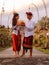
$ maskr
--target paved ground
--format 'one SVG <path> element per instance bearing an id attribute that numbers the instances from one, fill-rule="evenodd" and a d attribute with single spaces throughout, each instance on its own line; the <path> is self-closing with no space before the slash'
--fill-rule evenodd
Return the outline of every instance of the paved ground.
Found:
<path id="1" fill-rule="evenodd" d="M 16 58 L 13 53 L 12 48 L 10 48 L 5 50 L 1 52 L 0 53 L 0 65 L 49 65 L 49 55 L 48 55 L 36 50 L 34 47 L 33 52 L 33 57 L 31 58 L 29 58 L 29 50 L 28 53 L 26 53 L 25 57 L 22 57 Z M 20 56 L 22 53 L 22 49 L 20 52 Z"/>
<path id="2" fill-rule="evenodd" d="M 31 58 L 0 58 L 0 65 L 49 65 L 49 58 L 43 57 L 35 57 Z"/>
<path id="3" fill-rule="evenodd" d="M 1 52 L 0 53 L 0 58 L 9 58 L 10 56 L 10 58 L 14 57 L 14 53 L 12 49 L 12 47 L 10 48 L 5 50 Z M 33 51 L 32 56 L 33 54 L 33 57 L 37 56 L 35 57 L 41 57 L 45 56 L 48 57 L 49 55 L 45 54 L 44 53 L 39 51 L 34 48 Z M 29 51 L 28 51 L 25 56 L 25 57 L 29 57 Z M 20 55 L 22 54 L 22 50 L 21 48 Z"/>

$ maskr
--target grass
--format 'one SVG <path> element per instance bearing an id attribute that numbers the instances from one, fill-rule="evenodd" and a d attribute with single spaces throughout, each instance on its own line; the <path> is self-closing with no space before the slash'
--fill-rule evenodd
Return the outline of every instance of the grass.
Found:
<path id="1" fill-rule="evenodd" d="M 1 47 L 0 46 L 0 51 L 2 51 L 10 47 L 11 46 L 6 46 L 5 48 Z"/>
<path id="2" fill-rule="evenodd" d="M 49 49 L 44 49 L 40 47 L 35 47 L 36 49 L 47 54 L 49 54 Z"/>

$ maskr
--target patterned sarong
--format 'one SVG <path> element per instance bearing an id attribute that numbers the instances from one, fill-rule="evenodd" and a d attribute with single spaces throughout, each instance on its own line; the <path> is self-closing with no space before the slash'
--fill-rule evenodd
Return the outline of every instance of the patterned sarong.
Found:
<path id="1" fill-rule="evenodd" d="M 30 37 L 24 37 L 23 44 L 23 48 L 30 49 L 32 48 L 33 42 L 33 36 L 28 36 Z"/>

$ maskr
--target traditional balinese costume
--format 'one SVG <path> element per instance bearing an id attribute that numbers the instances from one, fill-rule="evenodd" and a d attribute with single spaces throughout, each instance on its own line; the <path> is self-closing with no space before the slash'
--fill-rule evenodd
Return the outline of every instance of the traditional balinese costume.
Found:
<path id="1" fill-rule="evenodd" d="M 34 30 L 35 23 L 32 19 L 30 20 L 27 19 L 25 23 L 25 32 L 23 44 L 23 48 L 26 49 L 32 49 L 33 41 L 33 37 L 34 33 L 33 29 Z"/>
<path id="2" fill-rule="evenodd" d="M 21 47 L 21 37 L 20 33 L 19 29 L 20 31 L 19 26 L 16 26 L 16 25 L 11 28 L 13 29 L 12 36 L 12 40 L 13 44 L 12 42 L 13 47 L 13 51 L 16 51 L 14 52 L 19 51 L 20 51 Z"/>

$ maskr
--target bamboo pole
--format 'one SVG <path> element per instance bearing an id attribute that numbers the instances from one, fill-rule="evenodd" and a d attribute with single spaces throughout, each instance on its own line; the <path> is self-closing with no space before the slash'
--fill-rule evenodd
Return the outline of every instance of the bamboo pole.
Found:
<path id="1" fill-rule="evenodd" d="M 39 15 L 39 11 L 37 6 L 33 3 L 31 4 L 34 5 L 36 8 L 38 16 L 38 21 L 40 16 Z"/>
<path id="2" fill-rule="evenodd" d="M 40 16 L 39 15 L 39 11 L 37 6 L 33 3 L 30 5 L 35 7 L 37 11 L 38 19 L 38 21 Z M 29 8 L 30 10 L 30 7 Z"/>
<path id="3" fill-rule="evenodd" d="M 42 0 L 44 7 L 46 15 L 45 23 L 46 22 L 48 22 L 47 11 L 46 5 L 44 0 Z"/>

